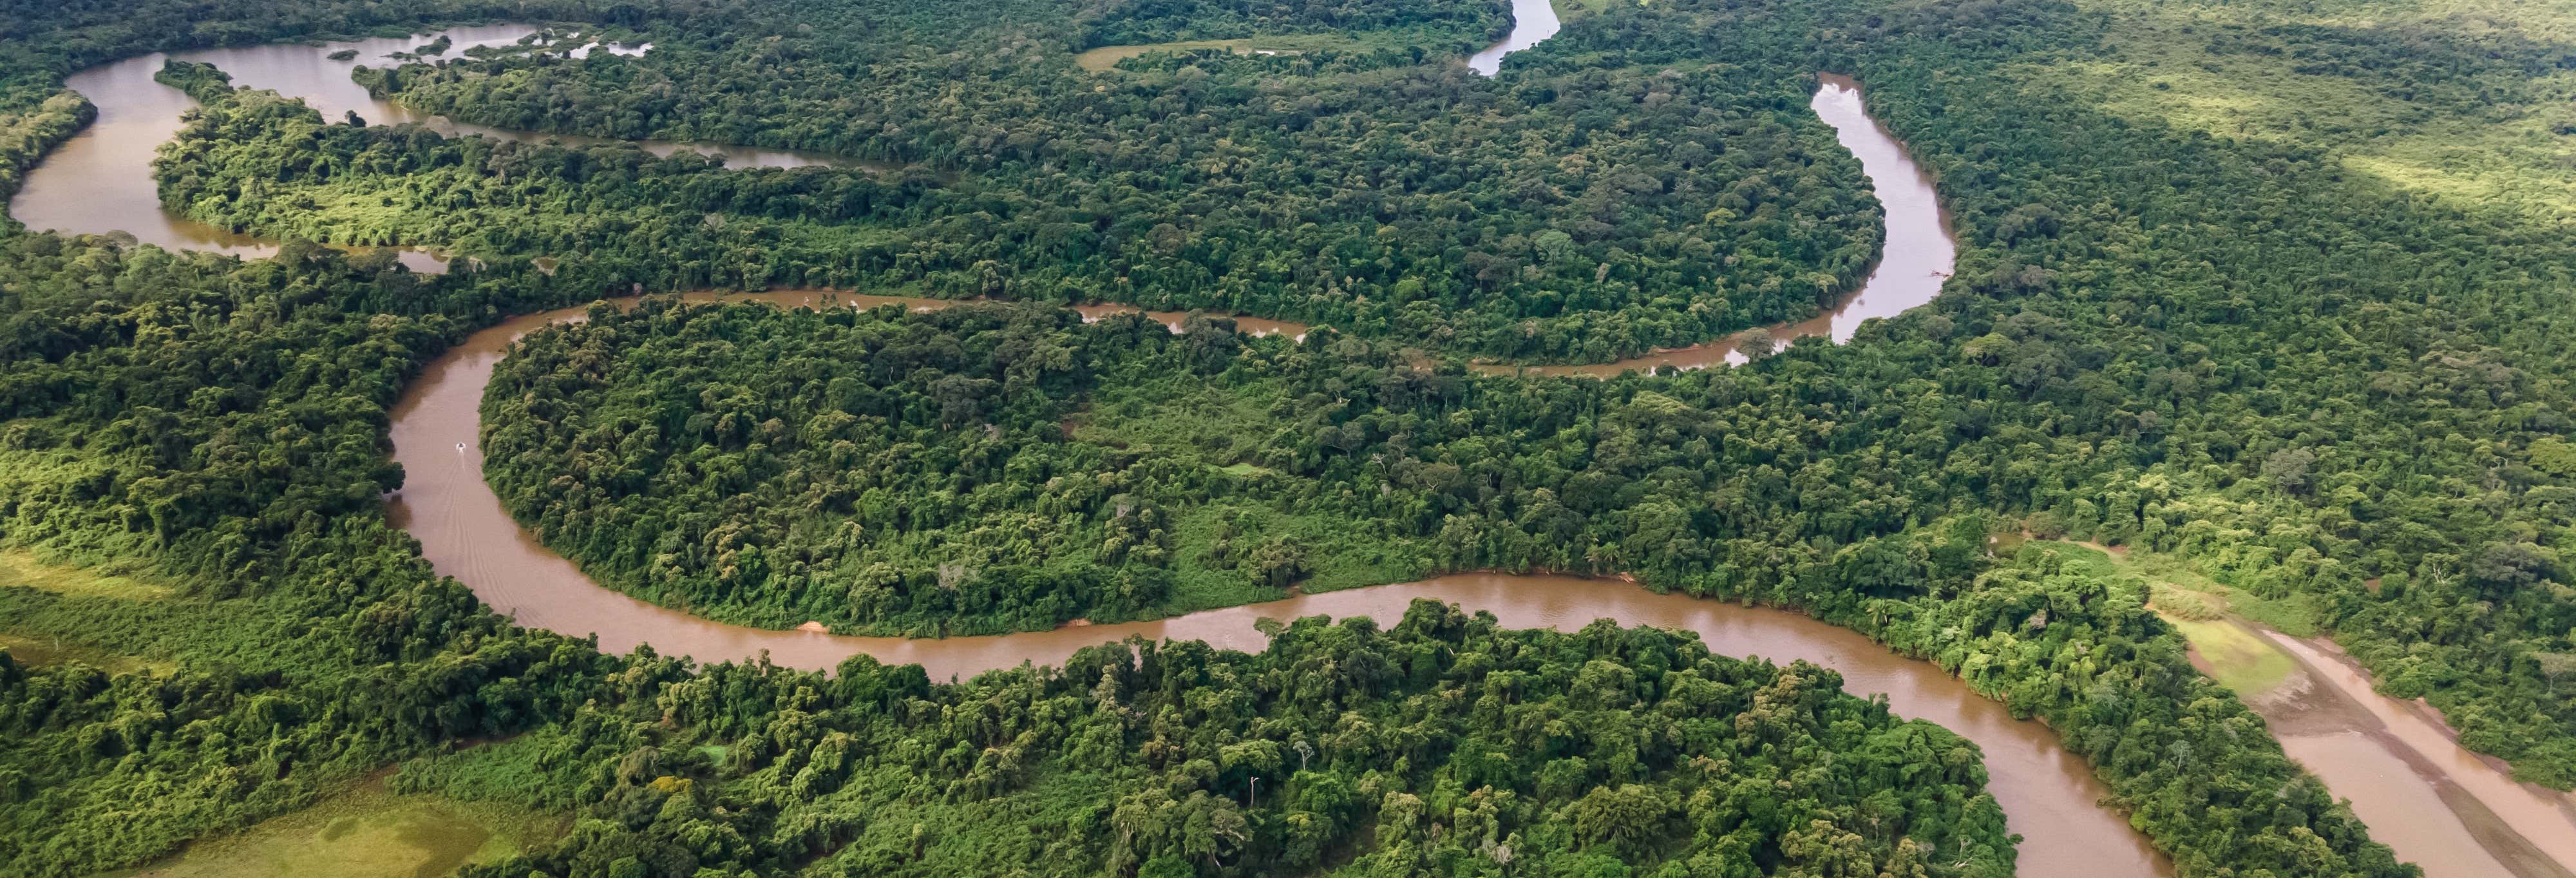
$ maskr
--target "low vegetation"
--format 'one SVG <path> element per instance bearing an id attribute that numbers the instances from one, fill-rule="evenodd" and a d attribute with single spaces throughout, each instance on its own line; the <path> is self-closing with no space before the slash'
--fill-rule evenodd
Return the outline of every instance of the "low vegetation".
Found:
<path id="1" fill-rule="evenodd" d="M 380 783 L 367 783 L 354 790 L 325 798 L 306 809 L 258 824 L 238 834 L 195 844 L 178 856 L 137 869 L 100 878 L 269 878 L 292 875 L 327 875 L 351 878 L 412 878 L 449 875 L 464 867 L 506 860 L 562 837 L 566 827 L 564 819 L 496 803 L 470 803 L 435 795 L 402 795 L 386 792 Z"/>

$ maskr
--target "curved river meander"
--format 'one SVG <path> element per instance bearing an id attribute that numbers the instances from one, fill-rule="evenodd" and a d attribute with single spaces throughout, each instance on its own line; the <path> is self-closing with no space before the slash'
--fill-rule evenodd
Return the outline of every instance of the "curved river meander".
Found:
<path id="1" fill-rule="evenodd" d="M 1432 598 L 1495 614 L 1507 626 L 1573 629 L 1597 619 L 1691 630 L 1720 654 L 1815 662 L 1839 671 L 1854 694 L 1884 694 L 1896 714 L 1935 722 L 1980 744 L 1996 795 L 2021 841 L 2021 874 L 2113 878 L 2171 874 L 2171 865 L 2117 814 L 2097 804 L 2109 791 L 2042 724 L 2021 720 L 1930 664 L 1897 656 L 1854 632 L 1789 613 L 1652 593 L 1622 582 L 1539 575 L 1466 574 L 1313 595 L 1153 621 L 996 636 L 917 640 L 754 629 L 715 623 L 602 588 L 517 526 L 482 477 L 479 403 L 495 366 L 520 335 L 583 313 L 566 309 L 517 317 L 478 333 L 429 364 L 393 412 L 394 457 L 406 470 L 405 488 L 388 499 L 388 517 L 416 537 L 430 563 L 521 624 L 597 639 L 602 649 L 620 653 L 640 645 L 712 662 L 765 655 L 782 665 L 824 669 L 855 653 L 924 666 L 937 678 L 1062 659 L 1080 647 L 1132 637 L 1205 640 L 1230 649 L 1262 648 L 1254 620 L 1318 615 L 1396 618 L 1414 598 Z M 2308 699 L 2271 705 L 2263 712 L 2284 727 L 2284 739 L 2407 858 L 2433 865 L 2433 874 L 2470 874 L 2494 862 L 2521 876 L 2560 876 L 2576 831 L 2549 838 L 2550 819 L 2569 819 L 2564 796 L 2531 791 L 2452 743 L 2436 766 L 2440 721 L 2374 694 L 2357 674 L 2336 676 L 2321 657 L 2310 664 L 2317 690 L 2370 708 L 2322 722 Z M 167 216 L 161 212 L 148 166 L 154 149 L 176 131 L 189 99 L 150 78 L 167 56 L 154 54 L 82 71 L 68 82 L 99 106 L 99 122 L 46 157 L 9 208 L 30 227 L 76 233 L 127 231 L 145 244 L 262 256 L 275 244 Z M 1766 329 L 1777 345 L 1808 334 L 1846 342 L 1863 320 L 1897 315 L 1936 297 L 1954 262 L 1956 245 L 1930 179 L 1865 111 L 1856 82 L 1822 75 L 1812 107 L 1859 159 L 1886 211 L 1883 259 L 1860 289 L 1811 320 Z M 304 98 L 333 119 L 350 110 L 373 122 L 418 122 L 446 132 L 528 140 L 541 136 L 458 124 L 371 99 L 348 78 L 352 67 L 425 42 L 427 36 L 317 45 L 280 45 L 177 53 L 174 57 L 213 63 L 243 84 Z M 1485 365 L 1484 371 L 1608 375 L 1629 369 L 1699 368 L 1743 361 L 1738 337 L 1609 364 L 1529 369 Z M 826 307 L 902 304 L 928 309 L 954 303 L 814 290 L 753 294 L 692 294 L 687 298 Z M 1473 70 L 1492 76 L 1504 56 L 1556 32 L 1550 0 L 1514 0 L 1520 24 L 1512 35 L 1469 61 Z M 644 143 L 658 154 L 684 148 L 719 154 L 738 167 L 853 162 L 790 152 L 699 144 Z M 455 48 L 516 43 L 535 28 L 499 25 L 452 29 Z M 1304 325 L 1238 317 L 1243 332 L 1303 334 Z M 436 256 L 406 251 L 403 260 L 421 271 L 442 268 Z M 333 62 L 326 54 L 356 48 L 357 59 Z M 1082 308 L 1088 316 L 1128 309 L 1109 305 Z M 1148 312 L 1177 326 L 1178 314 Z"/>

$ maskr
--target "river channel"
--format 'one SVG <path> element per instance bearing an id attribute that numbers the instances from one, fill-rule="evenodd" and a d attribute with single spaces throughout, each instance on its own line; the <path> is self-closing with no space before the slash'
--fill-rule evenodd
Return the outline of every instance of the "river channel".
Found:
<path id="1" fill-rule="evenodd" d="M 1994 791 L 2021 843 L 2021 870 L 2036 875 L 2151 876 L 2170 873 L 2165 861 L 2118 815 L 2096 804 L 2108 790 L 2040 724 L 2020 720 L 1930 664 L 1898 657 L 1853 632 L 1786 612 L 1659 595 L 1617 582 L 1542 576 L 1467 575 L 1315 595 L 1146 623 L 1081 627 L 1004 636 L 916 640 L 750 629 L 713 623 L 601 588 L 516 526 L 482 478 L 478 406 L 494 366 L 518 335 L 582 313 L 568 309 L 516 318 L 477 334 L 433 363 L 406 393 L 394 416 L 395 459 L 406 468 L 406 486 L 388 502 L 388 517 L 417 537 L 432 564 L 520 623 L 599 639 L 602 648 L 621 652 L 648 642 L 662 652 L 718 661 L 766 654 L 782 664 L 823 669 L 854 653 L 923 664 L 940 678 L 1033 662 L 1058 662 L 1079 647 L 1131 637 L 1202 639 L 1231 648 L 1260 648 L 1255 618 L 1366 615 L 1392 622 L 1414 598 L 1433 598 L 1496 614 L 1507 626 L 1575 628 L 1598 618 L 1695 630 L 1719 653 L 1813 662 L 1839 670 L 1853 692 L 1885 694 L 1898 714 L 1939 723 L 1981 744 Z M 161 247 L 265 255 L 275 244 L 163 215 L 148 167 L 155 148 L 176 131 L 190 100 L 151 78 L 168 57 L 212 63 L 242 84 L 303 98 L 332 119 L 352 110 L 372 123 L 420 122 L 443 132 L 535 140 L 539 136 L 460 125 L 371 99 L 348 78 L 353 67 L 428 41 L 419 37 L 321 45 L 281 45 L 142 56 L 81 72 L 69 82 L 99 106 L 100 122 L 48 156 L 10 207 L 29 226 L 77 233 L 121 230 Z M 1928 180 L 1865 112 L 1853 83 L 1827 78 L 1815 97 L 1816 110 L 1861 158 L 1891 217 L 1887 251 L 1946 265 L 1953 248 Z M 1840 308 L 1816 321 L 1822 335 L 1857 301 L 1882 317 L 1928 301 L 1940 286 L 1928 273 L 1883 268 Z M 690 297 L 819 306 L 902 304 L 932 308 L 950 303 L 810 291 Z M 1522 1 L 1521 30 L 1481 58 L 1497 59 L 1556 29 L 1545 0 Z M 448 30 L 454 56 L 473 46 L 514 44 L 535 31 L 520 25 Z M 1647 364 L 1619 362 L 1584 370 L 1601 375 L 1649 365 L 1710 366 L 1727 360 L 1712 346 Z M 739 165 L 794 166 L 814 159 L 793 153 L 709 148 Z M 1303 334 L 1300 324 L 1237 317 L 1240 332 Z M 405 253 L 405 262 L 428 271 L 440 266 L 425 253 Z M 358 57 L 335 62 L 327 55 L 356 48 Z M 1083 309 L 1089 317 L 1125 308 L 1104 306 Z M 649 143 L 656 152 L 699 146 Z M 1148 313 L 1176 325 L 1180 314 Z"/>
<path id="2" fill-rule="evenodd" d="M 1231 649 L 1260 649 L 1266 641 L 1253 625 L 1260 618 L 1369 616 L 1390 624 L 1418 597 L 1494 613 L 1506 626 L 1575 629 L 1596 619 L 1693 630 L 1720 654 L 1813 662 L 1839 671 L 1854 694 L 1884 693 L 1899 716 L 1929 720 L 1977 742 L 1984 751 L 1992 790 L 2021 842 L 2020 870 L 2027 875 L 2151 876 L 2169 873 L 2163 859 L 2118 815 L 2095 804 L 2108 793 L 2081 758 L 2068 754 L 2044 725 L 2018 719 L 1932 664 L 1897 656 L 1855 632 L 1784 611 L 1657 594 L 1623 582 L 1552 576 L 1475 574 L 1324 593 L 1149 622 L 1070 627 L 1011 635 L 925 639 L 839 636 L 820 632 L 766 630 L 717 623 L 602 588 L 517 525 L 483 478 L 479 409 L 485 387 L 514 338 L 552 323 L 580 318 L 581 308 L 520 317 L 478 333 L 428 365 L 393 412 L 394 457 L 405 469 L 405 485 L 388 503 L 389 519 L 415 536 L 435 569 L 468 585 L 485 602 L 523 625 L 598 638 L 601 649 L 619 653 L 648 643 L 661 653 L 717 662 L 766 655 L 779 665 L 825 669 L 856 653 L 895 663 L 920 663 L 938 680 L 1029 663 L 1057 663 L 1079 648 L 1139 635 L 1151 639 L 1198 639 Z M 806 306 L 829 294 L 800 293 L 701 296 Z M 849 302 L 865 306 L 904 302 L 877 298 Z"/>
<path id="3" fill-rule="evenodd" d="M 2424 869 L 2428 878 L 2576 878 L 2576 796 L 2513 780 L 2502 762 L 2467 750 L 2437 712 L 2422 703 L 2396 700 L 2376 693 L 2366 672 L 2337 646 L 2321 638 L 2297 638 L 2247 623 L 2232 622 L 2292 660 L 2294 668 L 2286 681 L 2268 691 L 2244 694 L 2289 754 L 2351 804 L 2375 837 Z"/>
<path id="4" fill-rule="evenodd" d="M 67 77 L 65 85 L 90 99 L 99 114 L 93 124 L 53 150 L 27 177 L 9 205 L 10 215 L 32 228 L 74 234 L 128 233 L 138 241 L 173 250 L 204 250 L 260 259 L 276 252 L 275 242 L 168 215 L 162 209 L 151 167 L 157 149 L 181 128 L 181 115 L 196 105 L 190 97 L 153 79 L 168 59 L 209 63 L 229 74 L 235 86 L 272 90 L 304 101 L 335 123 L 352 111 L 370 124 L 418 123 L 447 135 L 478 135 L 521 142 L 630 143 L 665 157 L 682 149 L 723 157 L 729 167 L 784 167 L 861 163 L 809 153 L 712 144 L 618 141 L 508 130 L 459 123 L 372 98 L 350 75 L 358 65 L 390 66 L 392 53 L 416 50 L 431 35 L 308 44 L 275 44 L 142 55 L 90 68 Z M 512 46 L 540 30 L 527 24 L 454 27 L 441 32 L 454 43 L 442 57 L 455 59 L 476 46 Z M 421 272 L 444 272 L 445 259 L 420 249 L 396 248 L 406 266 Z M 566 46 L 566 53 L 604 50 L 626 55 L 643 51 L 616 47 Z M 354 50 L 353 58 L 333 59 L 330 54 Z"/>
<path id="5" fill-rule="evenodd" d="M 476 334 L 430 364 L 393 413 L 392 439 L 407 482 L 388 502 L 388 518 L 417 537 L 431 563 L 522 624 L 597 638 L 612 653 L 649 643 L 661 652 L 717 661 L 761 656 L 792 667 L 826 668 L 855 653 L 925 666 L 938 678 L 1062 659 L 1080 647 L 1127 638 L 1202 639 L 1227 648 L 1260 649 L 1255 619 L 1319 615 L 1394 620 L 1413 599 L 1430 598 L 1493 613 L 1507 626 L 1573 629 L 1596 619 L 1692 630 L 1720 654 L 1809 661 L 1841 671 L 1850 692 L 1886 695 L 1897 714 L 1937 723 L 1979 743 L 1986 756 L 1991 789 L 2019 834 L 2021 874 L 2115 878 L 2171 874 L 2171 865 L 2117 814 L 2098 805 L 2108 790 L 2044 726 L 2019 719 L 1930 664 L 1896 656 L 1853 632 L 1788 612 L 1654 594 L 1625 583 L 1551 576 L 1470 574 L 1327 593 L 1152 622 L 1077 627 L 1002 636 L 915 640 L 754 629 L 714 623 L 599 587 L 516 525 L 483 480 L 479 412 L 483 389 L 514 338 L 552 323 L 580 318 L 581 308 L 517 317 Z M 32 228 L 78 233 L 123 231 L 162 247 L 265 256 L 275 244 L 164 215 L 148 168 L 154 149 L 176 131 L 189 99 L 150 78 L 168 57 L 213 63 L 242 84 L 303 98 L 332 119 L 352 110 L 371 123 L 420 122 L 443 132 L 528 140 L 582 140 L 462 125 L 373 100 L 348 77 L 353 68 L 428 41 L 417 37 L 318 45 L 281 45 L 142 56 L 80 72 L 68 82 L 98 105 L 99 121 L 45 159 L 9 208 Z M 1809 334 L 1846 342 L 1865 319 L 1893 316 L 1937 297 L 1955 259 L 1956 244 L 1930 178 L 1907 156 L 1902 143 L 1868 117 L 1857 83 L 1824 75 L 1812 105 L 1862 163 L 1886 214 L 1885 254 L 1861 287 L 1816 318 L 1648 357 L 1583 367 L 1482 367 L 1485 371 L 1591 375 L 1740 363 L 1747 340 L 1766 337 L 1776 346 Z M 2508 795 L 2492 778 L 2450 779 L 2465 766 L 2400 760 L 2422 783 L 2376 783 L 2363 769 L 2395 759 L 2385 742 L 2403 738 L 2425 751 L 2442 730 L 2437 719 L 2367 692 L 2366 680 L 2353 698 L 2383 720 L 2382 732 L 2350 736 L 2308 727 L 2285 726 L 2283 739 L 2408 860 L 2445 862 L 2436 875 L 2508 861 L 2510 874 L 2541 876 L 2576 836 L 2541 837 L 2478 860 L 2456 844 L 2426 842 L 2418 824 L 2427 813 L 2476 810 L 2481 795 Z M 1490 76 L 1504 55 L 1536 43 L 1559 27 L 1549 0 L 1515 0 L 1516 30 L 1470 63 Z M 690 299 L 762 301 L 783 305 L 939 307 L 954 303 L 814 291 L 695 295 Z M 795 152 L 648 142 L 657 155 L 688 148 L 722 155 L 734 166 L 799 166 L 828 160 Z M 2501 819 L 2461 821 L 2479 839 L 2547 826 L 2548 809 L 2507 805 Z M 452 58 L 471 46 L 516 44 L 535 28 L 498 25 L 449 30 Z M 1237 317 L 1241 332 L 1303 335 L 1304 325 Z M 403 261 L 422 271 L 444 267 L 427 253 L 405 252 Z M 1112 305 L 1081 308 L 1088 317 L 1129 309 Z M 342 62 L 326 57 L 344 48 L 359 54 Z M 1177 327 L 1181 314 L 1147 312 Z"/>

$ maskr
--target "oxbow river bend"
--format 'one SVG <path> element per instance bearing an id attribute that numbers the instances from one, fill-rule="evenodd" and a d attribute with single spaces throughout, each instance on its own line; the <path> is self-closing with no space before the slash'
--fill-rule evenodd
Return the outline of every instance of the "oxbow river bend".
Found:
<path id="1" fill-rule="evenodd" d="M 643 645 L 712 662 L 767 654 L 781 664 L 823 669 L 854 653 L 926 666 L 937 678 L 1062 659 L 1081 647 L 1130 637 L 1201 639 L 1227 648 L 1260 649 L 1255 619 L 1325 615 L 1393 620 L 1417 597 L 1494 613 L 1506 626 L 1572 629 L 1596 619 L 1693 630 L 1720 654 L 1812 662 L 1839 670 L 1853 693 L 1885 695 L 1898 715 L 1940 723 L 1984 748 L 1994 794 L 2021 835 L 2021 874 L 2110 878 L 2171 874 L 2171 865 L 2117 814 L 2097 804 L 2109 791 L 2040 724 L 2020 720 L 1931 665 L 1895 656 L 1855 633 L 1791 613 L 1654 594 L 1624 583 L 1563 577 L 1471 574 L 1307 596 L 1156 621 L 988 637 L 912 640 L 753 629 L 717 624 L 600 588 L 516 526 L 482 478 L 478 405 L 493 368 L 520 334 L 582 315 L 568 309 L 516 318 L 477 334 L 433 363 L 407 391 L 394 416 L 395 459 L 406 468 L 406 488 L 389 499 L 388 516 L 417 537 L 432 564 L 520 623 L 598 639 L 611 652 Z M 2514 783 L 2493 765 L 2446 741 L 2438 717 L 2369 692 L 2368 681 L 2313 644 L 2285 643 L 2342 710 L 2313 710 L 2316 697 L 2259 704 L 2295 755 L 2328 780 L 2402 857 L 2427 864 L 2432 875 L 2576 876 L 2576 808 L 2565 796 Z M 214 63 L 242 84 L 303 98 L 334 119 L 347 110 L 380 123 L 418 122 L 443 132 L 528 140 L 548 137 L 456 123 L 371 99 L 348 78 L 353 68 L 430 40 L 430 35 L 318 45 L 279 45 L 140 56 L 78 73 L 68 83 L 99 106 L 99 122 L 48 156 L 9 207 L 29 227 L 84 234 L 123 231 L 155 246 L 266 256 L 276 244 L 163 215 L 148 168 L 154 149 L 176 131 L 189 99 L 150 78 L 167 57 Z M 1883 257 L 1862 287 L 1810 320 L 1614 363 L 1533 369 L 1490 364 L 1482 371 L 1596 375 L 1741 363 L 1747 341 L 1767 336 L 1775 346 L 1809 334 L 1846 342 L 1864 320 L 1899 314 L 1937 297 L 1953 265 L 1957 246 L 1931 179 L 1866 112 L 1857 82 L 1824 75 L 1812 106 L 1861 161 L 1887 216 Z M 1503 56 L 1535 44 L 1559 28 L 1549 0 L 1515 0 L 1516 30 L 1469 62 L 1480 74 L 1495 75 Z M 693 295 L 689 298 L 827 307 L 955 303 L 818 291 Z M 658 155 L 685 148 L 724 156 L 735 167 L 857 163 L 830 157 L 719 145 L 644 142 Z M 456 55 L 473 46 L 514 44 L 538 31 L 522 24 L 450 29 Z M 1240 331 L 1302 335 L 1302 324 L 1237 317 Z M 406 250 L 402 259 L 417 270 L 442 270 L 442 258 Z M 643 50 L 566 44 L 562 52 Z M 326 58 L 342 48 L 360 52 L 349 61 Z M 1085 306 L 1089 316 L 1132 308 Z M 1179 314 L 1147 312 L 1178 327 Z"/>

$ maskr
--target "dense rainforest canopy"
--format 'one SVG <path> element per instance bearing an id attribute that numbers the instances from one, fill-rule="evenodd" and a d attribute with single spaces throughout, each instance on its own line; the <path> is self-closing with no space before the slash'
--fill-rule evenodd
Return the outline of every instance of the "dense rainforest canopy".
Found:
<path id="1" fill-rule="evenodd" d="M 688 156 L 661 160 L 627 147 L 560 148 L 438 138 L 413 129 L 335 125 L 290 103 L 217 97 L 163 159 L 164 196 L 173 212 L 232 229 L 357 244 L 429 244 L 475 253 L 551 256 L 654 289 L 825 286 L 1213 310 L 1325 322 L 1359 332 L 1488 357 L 1593 361 L 1707 340 L 1739 328 L 1803 317 L 1861 280 L 1879 239 L 1879 209 L 1862 188 L 1858 165 L 1805 106 L 1813 77 L 1797 63 L 1719 65 L 1682 71 L 1589 70 L 1506 91 L 1459 67 L 1355 49 L 1306 55 L 1139 59 L 1109 73 L 1084 73 L 1059 46 L 1006 32 L 928 43 L 841 40 L 816 33 L 754 60 L 666 39 L 641 61 L 570 60 L 538 53 L 360 73 L 373 89 L 420 108 L 504 127 L 792 146 L 907 166 L 729 171 Z"/>
<path id="2" fill-rule="evenodd" d="M 1483 80 L 1455 62 L 1499 22 L 1500 4 L 545 3 L 423 3 L 0 4 L 0 190 L 91 116 L 61 75 L 138 52 L 497 16 L 614 24 L 652 37 L 655 52 L 567 61 L 525 52 L 368 72 L 369 86 L 416 107 L 509 127 L 793 146 L 909 167 L 744 171 L 622 148 L 515 145 L 337 121 L 184 66 L 169 75 L 207 103 L 157 169 L 177 213 L 304 240 L 443 243 L 478 258 L 437 279 L 301 242 L 254 262 L 14 231 L 0 235 L 0 547 L 158 578 L 168 597 L 0 587 L 4 627 L 169 665 L 0 661 L 0 870 L 52 877 L 128 865 L 289 810 L 397 761 L 399 785 L 577 813 L 572 835 L 490 874 L 635 875 L 1042 871 L 1221 876 L 1292 862 L 1372 873 L 1504 872 L 1501 850 L 1552 873 L 1992 874 L 2011 862 L 1971 750 L 1833 689 L 1831 674 L 1732 662 L 1655 631 L 1514 634 L 1429 606 L 1390 626 L 1298 624 L 1253 656 L 1175 645 L 949 684 L 859 661 L 832 675 L 615 655 L 494 617 L 384 522 L 386 408 L 424 360 L 494 318 L 626 290 L 825 284 L 1054 303 L 1105 299 L 1327 322 L 1303 343 L 1121 318 L 1090 326 L 1043 306 L 976 306 L 930 315 L 645 306 L 530 338 L 485 400 L 493 480 L 515 513 L 606 583 L 731 620 L 919 633 L 1040 627 L 1477 567 L 1630 572 L 1654 587 L 1797 606 L 1939 664 L 2055 728 L 2184 875 L 2407 875 L 2184 651 L 2137 590 L 2033 552 L 1989 558 L 1990 532 L 2030 530 L 2182 553 L 2223 582 L 2305 609 L 2400 696 L 2426 696 L 2478 747 L 2544 784 L 2576 784 L 2576 570 L 2569 336 L 2576 247 L 2548 187 L 2576 120 L 2552 115 L 2576 36 L 2497 10 L 2469 29 L 2423 14 L 2244 22 L 2218 6 L 1982 0 L 1612 3 Z M 1837 347 L 1806 342 L 1742 369 L 1592 381 L 1472 375 L 1461 359 L 1595 360 L 1803 314 L 1859 278 L 1879 234 L 1855 164 L 1802 107 L 1817 70 L 1858 75 L 1878 116 L 1935 172 L 1963 237 L 1960 273 L 1940 300 Z M 2257 68 L 2335 97 L 2347 111 L 2198 116 L 2202 73 Z M 1281 34 L 1349 36 L 1305 55 L 1152 52 L 1091 72 L 1072 53 L 1115 43 Z M 2475 124 L 2517 131 L 2477 171 L 2408 133 Z"/>

